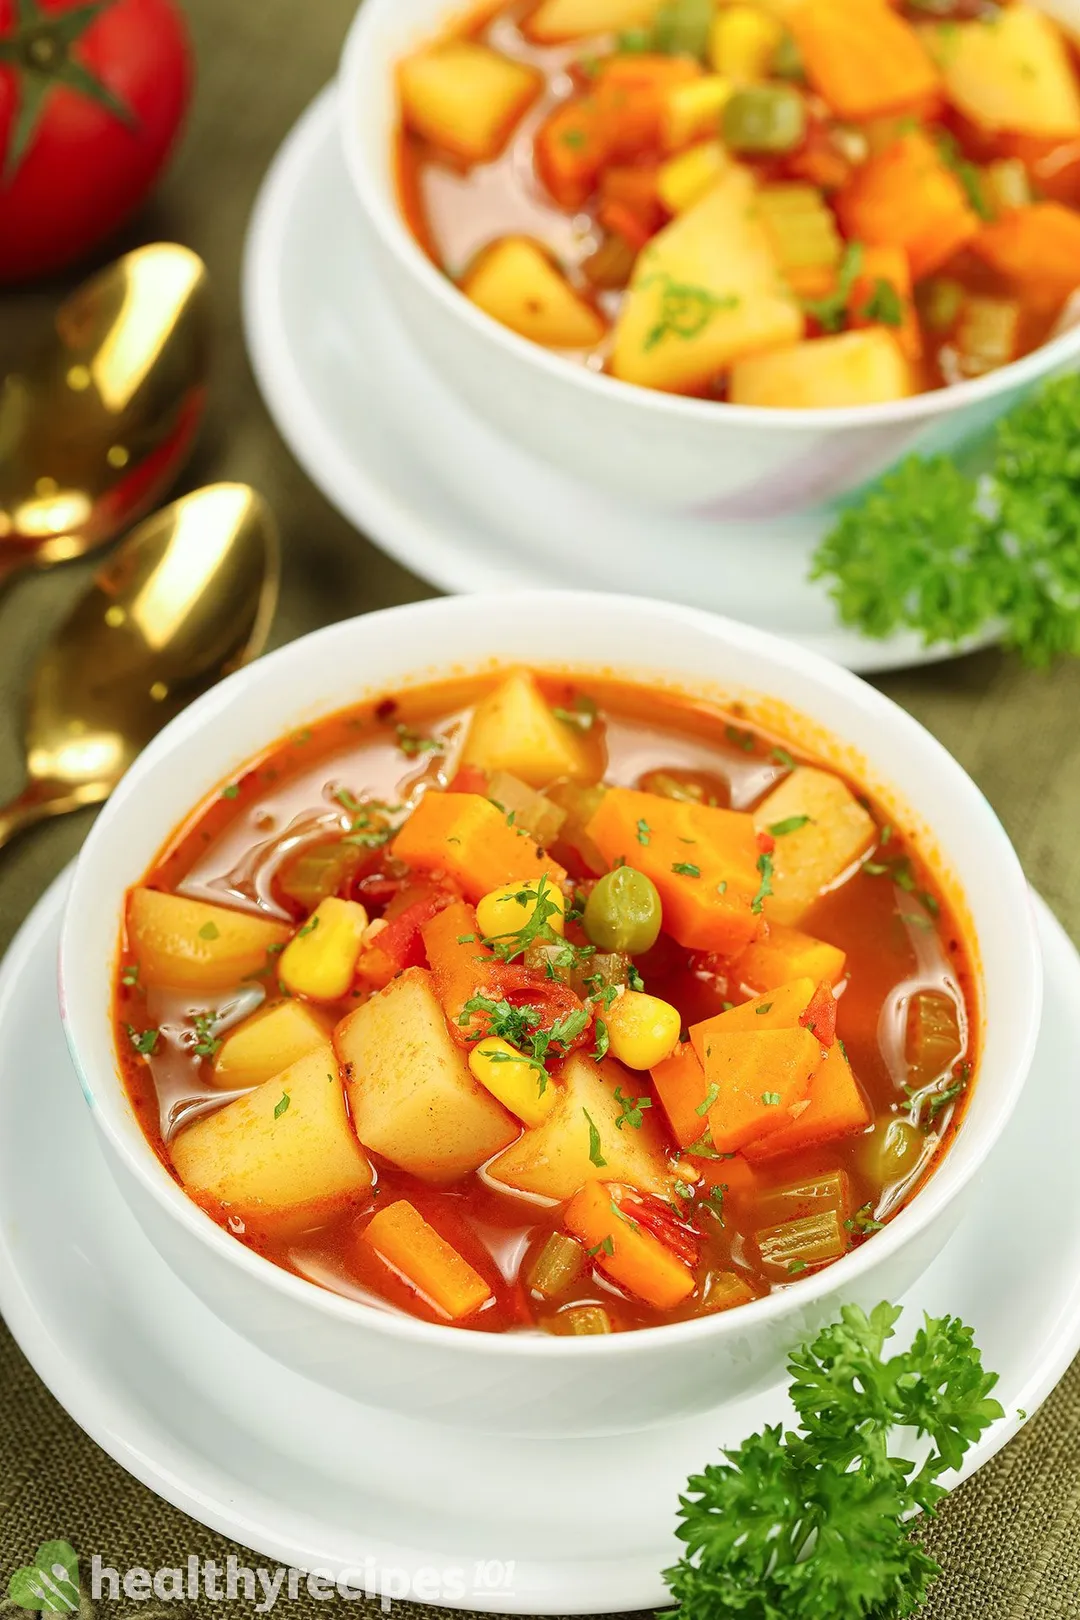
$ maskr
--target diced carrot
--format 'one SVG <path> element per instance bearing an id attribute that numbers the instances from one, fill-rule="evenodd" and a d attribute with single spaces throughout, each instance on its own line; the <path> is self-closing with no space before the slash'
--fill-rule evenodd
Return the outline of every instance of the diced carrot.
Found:
<path id="1" fill-rule="evenodd" d="M 490 784 L 487 772 L 476 765 L 466 764 L 460 766 L 448 786 L 448 791 L 454 793 L 469 793 L 487 796 Z"/>
<path id="2" fill-rule="evenodd" d="M 634 790 L 615 788 L 609 790 L 585 829 L 611 867 L 621 860 L 650 877 L 662 901 L 664 930 L 679 943 L 689 948 L 729 955 L 744 949 L 760 932 L 764 923 L 751 904 L 759 886 L 757 844 L 751 816 L 742 813 L 672 800 Z"/>
<path id="3" fill-rule="evenodd" d="M 429 791 L 406 821 L 391 846 L 393 855 L 417 871 L 444 871 L 461 885 L 467 897 L 475 902 L 502 884 L 536 878 L 545 873 L 554 884 L 565 879 L 565 871 L 546 856 L 532 838 L 512 826 L 491 801 L 476 794 Z"/>
<path id="4" fill-rule="evenodd" d="M 704 1062 L 705 1048 L 711 1035 L 738 1032 L 744 1033 L 765 1030 L 780 1030 L 797 1028 L 814 995 L 816 987 L 812 978 L 801 977 L 778 986 L 764 994 L 691 1026 L 689 1035 L 700 1061 Z"/>
<path id="5" fill-rule="evenodd" d="M 785 12 L 785 20 L 800 50 L 810 84 L 839 118 L 861 120 L 918 106 L 939 93 L 942 78 L 915 29 L 881 0 L 799 0 Z"/>
<path id="6" fill-rule="evenodd" d="M 708 1089 L 704 1071 L 692 1044 L 685 1041 L 673 1055 L 654 1067 L 651 1072 L 654 1088 L 664 1109 L 673 1133 L 682 1148 L 688 1148 L 705 1134 L 706 1124 L 704 1105 Z"/>
<path id="7" fill-rule="evenodd" d="M 1057 202 L 1039 202 L 1011 212 L 996 222 L 984 225 L 972 243 L 973 251 L 1000 273 L 1014 280 L 1031 296 L 1054 302 L 1062 301 L 1080 282 L 1080 214 Z"/>
<path id="8" fill-rule="evenodd" d="M 872 1112 L 852 1070 L 841 1045 L 838 1041 L 825 1054 L 811 1082 L 808 1107 L 793 1122 L 746 1145 L 743 1150 L 747 1159 L 753 1163 L 813 1147 L 862 1131 L 870 1124 Z"/>
<path id="9" fill-rule="evenodd" d="M 911 269 L 906 252 L 900 247 L 865 246 L 861 270 L 853 285 L 849 305 L 849 324 L 854 328 L 884 324 L 890 326 L 907 358 L 917 362 L 922 356 L 923 349 L 921 331 L 913 296 Z"/>
<path id="10" fill-rule="evenodd" d="M 441 910 L 454 902 L 455 896 L 447 890 L 437 889 L 416 900 L 396 917 L 361 951 L 356 970 L 358 977 L 382 987 L 400 972 L 411 966 L 422 966 L 424 962 L 424 949 L 421 930 L 424 925 Z"/>
<path id="11" fill-rule="evenodd" d="M 747 1144 L 792 1124 L 800 1104 L 806 1107 L 812 1077 L 822 1060 L 820 1045 L 806 1028 L 715 1033 L 706 1040 L 703 1062 L 709 1097 L 715 1099 L 708 1111 L 709 1132 L 714 1148 L 721 1153 L 737 1152 Z"/>
<path id="12" fill-rule="evenodd" d="M 994 158 L 1017 158 L 1023 162 L 1040 197 L 1080 208 L 1080 139 L 1063 140 L 1059 137 L 1012 135 L 995 132 L 989 155 Z"/>
<path id="13" fill-rule="evenodd" d="M 641 218 L 625 203 L 619 201 L 601 202 L 598 212 L 598 220 L 605 231 L 612 235 L 620 236 L 634 251 L 640 251 L 649 241 L 653 232 L 643 225 Z"/>
<path id="14" fill-rule="evenodd" d="M 860 167 L 850 185 L 836 197 L 836 209 L 847 236 L 868 246 L 890 246 L 906 250 L 913 280 L 918 280 L 937 269 L 978 234 L 980 223 L 960 182 L 927 134 L 918 129 L 907 131 Z"/>
<path id="15" fill-rule="evenodd" d="M 633 53 L 611 56 L 603 64 L 595 80 L 594 97 L 604 122 L 609 156 L 617 160 L 631 159 L 646 153 L 659 152 L 662 147 L 662 128 L 667 93 L 675 86 L 699 78 L 703 72 L 700 65 L 689 57 Z"/>
<path id="16" fill-rule="evenodd" d="M 566 1228 L 583 1243 L 597 1265 L 625 1289 L 658 1310 L 672 1310 L 694 1290 L 694 1278 L 689 1268 L 660 1240 L 633 1220 L 633 1199 L 626 1189 L 608 1183 L 590 1182 L 574 1197 L 565 1214 Z"/>
<path id="17" fill-rule="evenodd" d="M 486 1025 L 469 1018 L 464 1025 L 460 1022 L 465 1004 L 475 996 L 484 995 L 497 1000 L 500 965 L 491 950 L 480 942 L 476 914 L 472 906 L 460 901 L 446 907 L 423 924 L 421 933 L 436 992 L 454 1038 L 462 1045 L 472 1045 L 470 1037 Z"/>
<path id="18" fill-rule="evenodd" d="M 446 1242 L 409 1202 L 400 1200 L 378 1212 L 362 1231 L 361 1240 L 371 1248 L 412 1287 L 452 1320 L 459 1320 L 474 1313 L 493 1296 L 487 1283 L 450 1244 Z"/>
<path id="19" fill-rule="evenodd" d="M 824 299 L 834 291 L 837 279 L 835 269 L 828 266 L 809 266 L 805 267 L 794 267 L 785 271 L 784 278 L 791 291 L 799 298 L 810 300 Z"/>
<path id="20" fill-rule="evenodd" d="M 774 989 L 796 978 L 807 978 L 836 985 L 844 974 L 846 954 L 839 948 L 786 925 L 770 922 L 767 934 L 746 949 L 732 965 L 732 978 L 760 993 Z"/>
<path id="21" fill-rule="evenodd" d="M 579 209 L 594 192 L 602 168 L 609 156 L 606 116 L 594 97 L 570 99 L 557 106 L 541 126 L 535 140 L 535 160 L 539 178 L 558 204 L 565 209 Z"/>
<path id="22" fill-rule="evenodd" d="M 818 985 L 809 1004 L 799 1020 L 800 1026 L 809 1030 L 823 1047 L 831 1047 L 836 1038 L 837 1002 L 831 986 L 823 982 Z"/>
<path id="23" fill-rule="evenodd" d="M 724 1188 L 724 1202 L 743 1207 L 757 1199 L 759 1188 L 759 1176 L 753 1166 L 741 1155 L 736 1155 L 720 1159 L 701 1159 L 694 1162 L 702 1183 L 710 1188 L 719 1187 Z"/>

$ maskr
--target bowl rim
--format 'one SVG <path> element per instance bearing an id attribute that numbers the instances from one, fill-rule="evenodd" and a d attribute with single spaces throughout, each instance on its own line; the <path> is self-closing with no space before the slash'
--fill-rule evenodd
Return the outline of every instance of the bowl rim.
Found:
<path id="1" fill-rule="evenodd" d="M 810 409 L 746 405 L 704 400 L 645 387 L 575 364 L 510 330 L 473 304 L 425 253 L 406 224 L 401 209 L 388 196 L 365 152 L 358 120 L 350 115 L 353 104 L 363 96 L 363 81 L 387 65 L 376 48 L 378 29 L 394 11 L 399 0 L 365 0 L 353 18 L 342 50 L 337 78 L 337 123 L 347 171 L 362 209 L 402 269 L 454 320 L 464 323 L 482 340 L 501 348 L 520 363 L 532 365 L 554 382 L 630 409 L 657 410 L 675 422 L 713 427 L 774 428 L 806 433 L 862 428 L 900 427 L 936 419 L 1035 383 L 1080 356 L 1080 321 L 1012 363 L 979 377 L 891 402 Z M 446 22 L 452 22 L 456 11 L 450 0 L 442 0 Z"/>
<path id="2" fill-rule="evenodd" d="M 944 1214 L 980 1170 L 1009 1123 L 1031 1069 L 1041 1017 L 1043 973 L 1032 894 L 1004 828 L 987 800 L 945 747 L 906 711 L 844 667 L 772 634 L 700 609 L 637 597 L 590 592 L 518 590 L 426 599 L 343 620 L 310 632 L 235 672 L 176 716 L 137 758 L 87 836 L 77 859 L 65 907 L 58 957 L 59 1008 L 70 1056 L 95 1122 L 120 1162 L 159 1207 L 220 1260 L 295 1303 L 357 1329 L 451 1353 L 515 1360 L 545 1357 L 631 1356 L 666 1347 L 734 1337 L 742 1324 L 776 1322 L 833 1293 L 848 1291 L 890 1255 L 902 1250 Z M 421 629 L 433 617 L 495 609 L 513 615 L 515 605 L 548 621 L 570 605 L 595 611 L 596 604 L 652 622 L 663 618 L 795 669 L 833 696 L 869 707 L 923 750 L 926 762 L 944 772 L 999 848 L 994 881 L 1013 895 L 1019 1004 L 1025 1015 L 1006 1030 L 1011 1049 L 1008 1084 L 981 1128 L 981 1148 L 965 1116 L 945 1155 L 916 1194 L 872 1239 L 793 1287 L 781 1288 L 730 1311 L 593 1339 L 538 1333 L 490 1333 L 422 1320 L 340 1294 L 277 1265 L 231 1235 L 190 1197 L 157 1154 L 131 1111 L 115 1059 L 95 1085 L 81 1052 L 94 1044 L 69 991 L 79 972 L 82 888 L 115 824 L 137 816 L 140 785 L 175 751 L 196 753 L 208 727 L 227 713 L 232 695 L 261 683 L 267 674 L 318 651 L 328 672 L 341 667 L 340 646 L 375 620 L 393 620 L 404 646 L 406 628 Z M 455 671 L 493 667 L 482 651 L 475 658 L 454 660 Z M 320 716 L 341 707 L 331 686 L 326 703 L 314 706 Z M 119 899 L 140 876 L 116 876 Z M 385 684 L 406 684 L 409 675 L 394 672 Z"/>

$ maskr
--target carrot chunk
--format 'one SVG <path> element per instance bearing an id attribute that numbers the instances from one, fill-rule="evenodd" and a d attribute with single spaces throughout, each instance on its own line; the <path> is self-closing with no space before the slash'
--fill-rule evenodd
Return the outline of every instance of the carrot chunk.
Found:
<path id="1" fill-rule="evenodd" d="M 799 0 L 784 16 L 799 48 L 810 84 L 841 119 L 863 120 L 917 107 L 938 95 L 942 77 L 914 28 L 881 0 Z"/>
<path id="2" fill-rule="evenodd" d="M 1080 283 L 1080 213 L 1053 201 L 1038 203 L 1012 211 L 996 222 L 984 226 L 971 244 L 973 251 L 998 271 L 1014 280 L 1030 295 L 1059 303 Z"/>
<path id="3" fill-rule="evenodd" d="M 886 325 L 891 328 L 905 356 L 914 362 L 921 358 L 923 350 L 921 331 L 913 296 L 911 268 L 906 253 L 901 247 L 867 246 L 863 255 L 862 268 L 853 285 L 849 305 L 849 324 L 856 329 L 872 325 Z"/>
<path id="4" fill-rule="evenodd" d="M 704 1062 L 704 1051 L 710 1037 L 715 1034 L 798 1028 L 800 1019 L 809 1006 L 816 988 L 811 977 L 799 977 L 777 987 L 767 993 L 691 1026 L 689 1034 L 700 1061 Z"/>
<path id="5" fill-rule="evenodd" d="M 733 963 L 732 972 L 741 983 L 759 992 L 776 988 L 796 978 L 807 978 L 835 985 L 844 974 L 846 954 L 839 948 L 786 925 L 770 922 L 767 934 L 747 948 Z"/>
<path id="6" fill-rule="evenodd" d="M 633 1195 L 626 1189 L 609 1183 L 590 1182 L 574 1197 L 565 1214 L 566 1228 L 584 1244 L 592 1259 L 621 1286 L 657 1310 L 672 1310 L 694 1290 L 694 1278 L 689 1268 L 667 1246 L 635 1220 Z"/>
<path id="7" fill-rule="evenodd" d="M 556 202 L 565 209 L 577 209 L 583 206 L 596 189 L 601 169 L 610 156 L 606 117 L 594 97 L 570 99 L 557 106 L 541 126 L 535 139 L 535 162 L 539 178 Z"/>
<path id="8" fill-rule="evenodd" d="M 706 1128 L 706 1102 L 708 1087 L 703 1067 L 691 1042 L 684 1042 L 674 1054 L 650 1070 L 653 1085 L 667 1116 L 672 1132 L 683 1149 L 689 1148 L 704 1135 Z"/>
<path id="9" fill-rule="evenodd" d="M 866 1129 L 872 1118 L 871 1110 L 841 1046 L 838 1041 L 824 1055 L 811 1082 L 808 1107 L 794 1121 L 747 1144 L 743 1150 L 746 1158 L 752 1163 L 817 1146 Z"/>
<path id="10" fill-rule="evenodd" d="M 732 955 L 745 948 L 759 933 L 764 925 L 752 905 L 759 884 L 757 843 L 752 819 L 748 814 L 666 799 L 646 792 L 617 788 L 608 791 L 586 828 L 610 867 L 622 861 L 649 876 L 661 897 L 664 930 L 679 943 L 690 948 Z"/>
<path id="11" fill-rule="evenodd" d="M 661 150 L 663 124 L 669 92 L 676 87 L 701 77 L 701 66 L 689 57 L 632 53 L 612 56 L 604 62 L 595 81 L 594 96 L 605 126 L 609 159 L 621 161 Z"/>
<path id="12" fill-rule="evenodd" d="M 459 1320 L 474 1313 L 493 1296 L 489 1285 L 458 1252 L 438 1234 L 409 1202 L 401 1200 L 378 1212 L 363 1230 L 361 1241 L 368 1245 L 413 1288 L 452 1320 Z"/>
<path id="13" fill-rule="evenodd" d="M 909 130 L 857 170 L 852 183 L 835 198 L 838 215 L 848 237 L 870 246 L 891 246 L 905 250 L 913 279 L 918 280 L 937 269 L 978 233 L 980 224 L 958 177 L 950 169 L 928 135 L 920 130 Z"/>
<path id="14" fill-rule="evenodd" d="M 432 791 L 427 793 L 402 827 L 392 846 L 392 854 L 417 871 L 444 871 L 458 882 L 468 898 L 474 902 L 503 884 L 535 878 L 545 873 L 554 884 L 562 881 L 566 872 L 543 853 L 533 839 L 511 825 L 491 801 L 478 795 Z"/>
<path id="15" fill-rule="evenodd" d="M 717 1152 L 737 1152 L 747 1144 L 793 1123 L 799 1105 L 806 1107 L 811 1080 L 821 1061 L 821 1046 L 807 1029 L 721 1032 L 710 1036 L 706 1043 L 703 1064 L 707 1086 L 709 1135 Z"/>
<path id="16" fill-rule="evenodd" d="M 476 1032 L 475 1019 L 466 1017 L 464 1025 L 460 1022 L 465 1004 L 478 994 L 498 999 L 498 963 L 490 949 L 481 943 L 474 908 L 462 901 L 448 906 L 423 924 L 421 930 L 423 944 L 432 973 L 435 991 L 454 1037 L 461 1045 L 472 1045 Z"/>

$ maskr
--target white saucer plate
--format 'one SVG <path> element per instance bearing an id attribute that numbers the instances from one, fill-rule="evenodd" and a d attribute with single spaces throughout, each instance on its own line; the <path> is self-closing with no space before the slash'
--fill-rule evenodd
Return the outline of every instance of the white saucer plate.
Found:
<path id="1" fill-rule="evenodd" d="M 339 149 L 332 87 L 306 110 L 267 173 L 250 225 L 243 276 L 243 312 L 249 352 L 264 398 L 280 432 L 311 479 L 353 524 L 421 576 L 449 592 L 555 586 L 624 592 L 704 607 L 789 637 L 865 674 L 938 660 L 990 640 L 926 649 L 913 633 L 874 642 L 842 626 L 824 586 L 807 582 L 810 559 L 831 518 L 825 510 L 754 524 L 721 523 L 654 512 L 610 498 L 543 465 L 480 423 L 427 366 L 381 291 L 362 221 Z"/>
<path id="2" fill-rule="evenodd" d="M 0 977 L 0 1308 L 30 1363 L 75 1420 L 130 1473 L 194 1518 L 280 1565 L 350 1573 L 351 1583 L 457 1607 L 521 1614 L 603 1613 L 653 1607 L 665 1598 L 659 1572 L 676 1558 L 675 1500 L 688 1475 L 763 1425 L 789 1416 L 782 1384 L 696 1421 L 622 1438 L 567 1442 L 505 1440 L 397 1419 L 351 1403 L 282 1368 L 226 1328 L 176 1279 L 146 1240 L 111 1181 L 67 1053 L 57 1010 L 55 962 L 66 880 L 60 878 L 41 900 L 8 952 Z M 975 1328 L 987 1365 L 998 1370 L 1005 1417 L 968 1456 L 964 1472 L 970 1475 L 1010 1438 L 1052 1390 L 1080 1346 L 1080 1180 L 1074 1172 L 1080 1110 L 1075 1054 L 1080 1048 L 1080 957 L 1041 902 L 1039 916 L 1047 973 L 1047 1007 L 1035 1068 L 1012 1125 L 986 1169 L 967 1220 L 905 1303 L 900 1335 L 909 1334 L 924 1311 L 958 1314 Z"/>

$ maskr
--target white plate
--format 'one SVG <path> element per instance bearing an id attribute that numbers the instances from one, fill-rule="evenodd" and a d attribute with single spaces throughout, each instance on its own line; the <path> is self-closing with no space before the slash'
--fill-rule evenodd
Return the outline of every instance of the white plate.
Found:
<path id="1" fill-rule="evenodd" d="M 523 1614 L 603 1613 L 653 1607 L 666 1596 L 658 1572 L 678 1555 L 673 1533 L 677 1494 L 688 1474 L 760 1426 L 788 1418 L 782 1385 L 696 1421 L 632 1437 L 581 1442 L 510 1441 L 395 1419 L 351 1403 L 283 1369 L 228 1330 L 178 1282 L 149 1245 L 109 1179 L 65 1046 L 56 1006 L 55 963 L 64 879 L 51 887 L 13 942 L 0 976 L 0 1309 L 34 1368 L 77 1422 L 133 1475 L 196 1519 L 281 1564 L 353 1572 L 353 1583 L 459 1607 Z M 969 1475 L 1005 1443 L 1051 1391 L 1080 1346 L 1080 1181 L 1075 1172 L 1075 1144 L 1080 1135 L 1080 1088 L 1074 1082 L 1080 1035 L 1080 959 L 1045 906 L 1039 905 L 1048 981 L 1045 1022 L 1032 1079 L 964 1224 L 909 1299 L 900 1334 L 909 1333 L 923 1311 L 958 1314 L 974 1326 L 988 1366 L 997 1369 L 1006 1416 L 965 1460 Z"/>
<path id="2" fill-rule="evenodd" d="M 243 312 L 249 351 L 265 400 L 283 437 L 310 477 L 349 520 L 420 575 L 449 591 L 554 586 L 620 591 L 704 607 L 787 636 L 863 673 L 942 659 L 993 639 L 927 650 L 913 633 L 873 642 L 841 626 L 824 587 L 806 582 L 810 556 L 831 521 L 825 509 L 768 523 L 726 524 L 651 512 L 616 501 L 555 472 L 495 434 L 468 412 L 425 364 L 382 294 L 338 146 L 332 88 L 323 92 L 298 122 L 268 172 L 252 218 L 245 254 Z"/>

